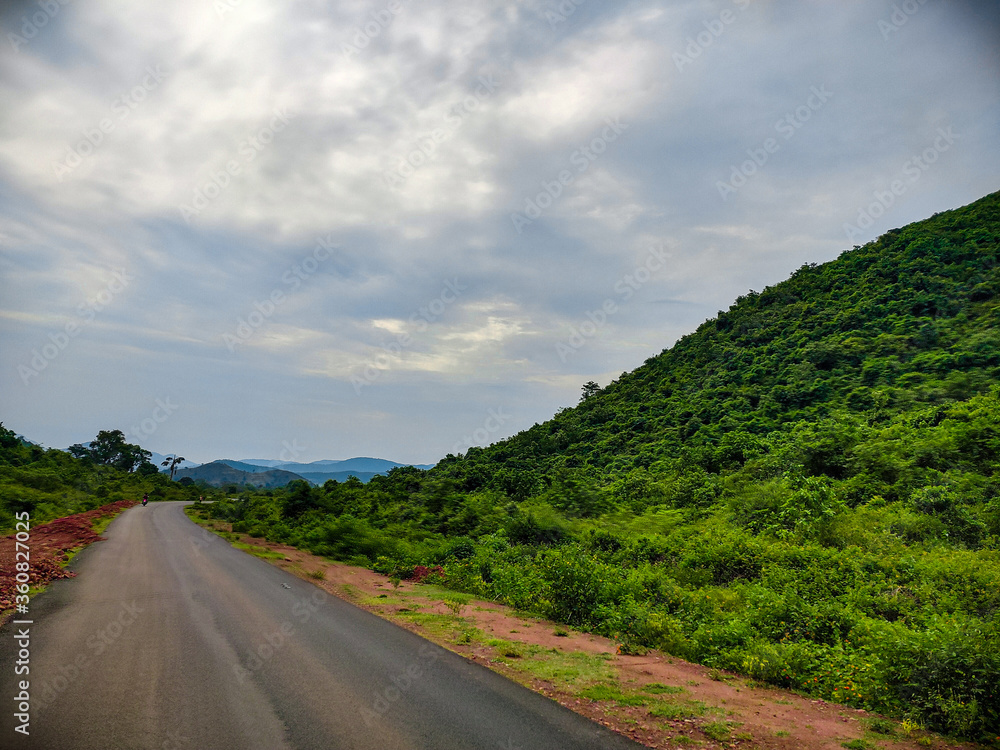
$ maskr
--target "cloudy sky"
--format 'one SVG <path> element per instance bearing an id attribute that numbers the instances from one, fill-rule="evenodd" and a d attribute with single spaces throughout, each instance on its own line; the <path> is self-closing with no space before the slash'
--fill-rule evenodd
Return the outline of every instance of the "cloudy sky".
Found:
<path id="1" fill-rule="evenodd" d="M 778 282 L 804 263 L 825 261 L 888 230 L 1000 189 L 1000 26 L 995 2 L 852 0 L 480 0 L 467 4 L 430 0 L 49 0 L 0 5 L 0 417 L 6 426 L 52 448 L 88 440 L 100 429 L 121 429 L 147 449 L 206 461 L 221 457 L 311 460 L 368 455 L 421 463 L 516 433 L 576 402 L 583 382 L 607 383 L 670 345 L 745 292 Z"/>

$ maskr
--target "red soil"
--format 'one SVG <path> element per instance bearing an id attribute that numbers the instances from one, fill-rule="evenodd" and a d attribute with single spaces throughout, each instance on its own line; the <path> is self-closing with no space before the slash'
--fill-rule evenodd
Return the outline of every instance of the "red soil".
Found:
<path id="1" fill-rule="evenodd" d="M 102 518 L 115 515 L 136 504 L 134 500 L 122 500 L 85 512 L 63 517 L 29 529 L 27 541 L 22 543 L 27 546 L 29 557 L 29 585 L 33 588 L 43 587 L 55 579 L 75 577 L 76 573 L 68 570 L 60 565 L 67 559 L 69 550 L 81 548 L 104 538 L 93 531 L 93 523 Z M 17 558 L 17 550 L 24 552 L 24 546 L 17 548 L 15 533 L 0 539 L 0 614 L 14 606 L 16 590 L 16 561 L 24 561 L 24 557 Z"/>

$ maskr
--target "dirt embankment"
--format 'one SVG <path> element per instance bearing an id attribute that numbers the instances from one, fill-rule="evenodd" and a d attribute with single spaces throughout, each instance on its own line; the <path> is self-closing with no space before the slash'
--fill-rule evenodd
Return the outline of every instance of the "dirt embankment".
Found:
<path id="1" fill-rule="evenodd" d="M 27 541 L 22 543 L 27 547 L 29 567 L 29 586 L 33 589 L 42 588 L 55 579 L 74 577 L 75 573 L 62 566 L 72 550 L 77 550 L 103 538 L 93 530 L 94 523 L 101 519 L 118 514 L 137 503 L 133 500 L 122 500 L 85 512 L 64 517 L 29 529 Z M 17 582 L 16 562 L 24 560 L 24 556 L 17 557 L 17 550 L 24 552 L 26 548 L 17 546 L 16 533 L 0 538 L 0 621 L 6 612 L 14 607 Z"/>

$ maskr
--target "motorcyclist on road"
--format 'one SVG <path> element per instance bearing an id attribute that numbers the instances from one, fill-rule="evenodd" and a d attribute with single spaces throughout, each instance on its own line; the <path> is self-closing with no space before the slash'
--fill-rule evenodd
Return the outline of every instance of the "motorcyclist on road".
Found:
<path id="1" fill-rule="evenodd" d="M 142 504 L 144 508 L 147 505 L 148 501 L 148 493 L 145 493 L 142 499 Z"/>

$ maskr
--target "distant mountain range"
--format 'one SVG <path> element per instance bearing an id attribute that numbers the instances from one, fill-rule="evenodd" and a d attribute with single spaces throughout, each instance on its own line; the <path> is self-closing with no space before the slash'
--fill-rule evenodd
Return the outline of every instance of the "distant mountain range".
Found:
<path id="1" fill-rule="evenodd" d="M 365 484 L 374 476 L 384 474 L 393 468 L 411 465 L 378 458 L 358 457 L 344 460 L 321 460 L 309 463 L 285 462 L 268 459 L 245 459 L 241 460 L 223 459 L 192 467 L 182 464 L 175 474 L 175 479 L 189 477 L 196 481 L 204 481 L 211 486 L 220 486 L 233 483 L 268 488 L 283 486 L 294 479 L 303 479 L 318 486 L 329 480 L 343 482 L 353 475 Z M 414 465 L 420 469 L 430 469 L 432 464 Z"/>
<path id="2" fill-rule="evenodd" d="M 301 478 L 296 474 L 278 469 L 255 472 L 248 472 L 233 468 L 221 462 L 217 461 L 189 469 L 179 469 L 175 474 L 176 481 L 188 476 L 195 481 L 202 481 L 211 486 L 220 487 L 228 484 L 247 485 L 266 489 L 286 486 L 290 482 Z"/>
<path id="3" fill-rule="evenodd" d="M 281 469 L 298 473 L 305 472 L 366 472 L 374 474 L 386 473 L 393 468 L 407 466 L 412 464 L 404 464 L 385 459 L 366 457 L 357 457 L 343 460 L 320 460 L 308 463 L 286 462 L 263 459 L 243 459 L 236 461 L 228 459 L 220 459 L 224 463 L 236 468 L 238 464 L 266 469 Z M 432 468 L 433 464 L 415 465 L 419 469 L 427 469 Z"/>

